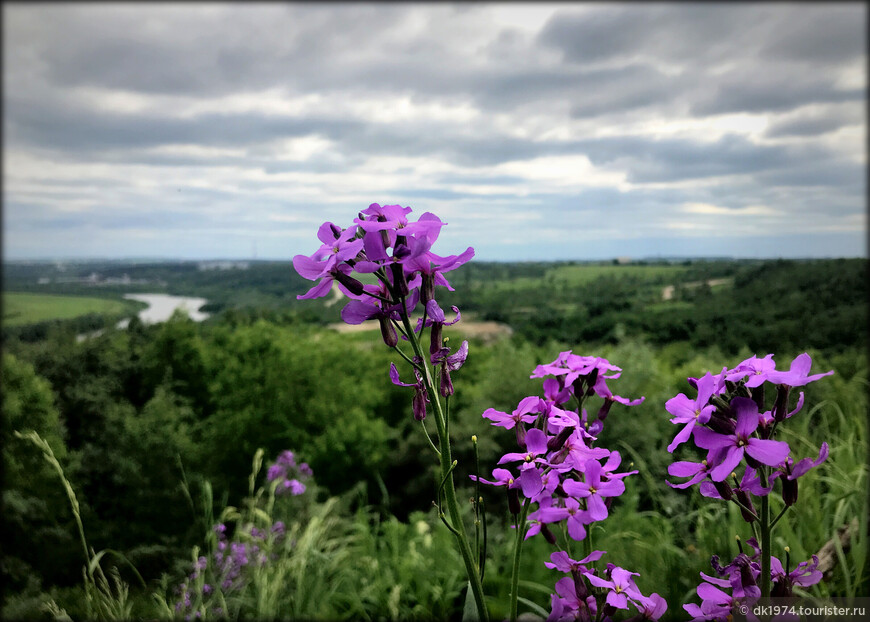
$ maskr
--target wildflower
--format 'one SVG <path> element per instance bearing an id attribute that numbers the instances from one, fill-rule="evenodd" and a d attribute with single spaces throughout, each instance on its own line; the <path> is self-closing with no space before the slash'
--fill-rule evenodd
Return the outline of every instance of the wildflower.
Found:
<path id="1" fill-rule="evenodd" d="M 625 491 L 625 484 L 619 479 L 608 481 L 602 481 L 601 476 L 602 468 L 600 463 L 596 460 L 589 460 L 585 463 L 584 474 L 585 481 L 581 482 L 573 480 L 563 481 L 563 488 L 568 495 L 572 497 L 586 499 L 587 509 L 590 518 L 594 521 L 601 521 L 607 518 L 608 512 L 602 497 L 612 497 L 622 495 Z"/>
<path id="2" fill-rule="evenodd" d="M 537 428 L 533 428 L 526 433 L 525 442 L 526 452 L 515 452 L 506 454 L 499 460 L 498 464 L 503 464 L 507 462 L 522 461 L 529 463 L 535 461 L 538 457 L 546 454 L 548 450 L 547 447 L 547 435 Z"/>
<path id="3" fill-rule="evenodd" d="M 611 570 L 609 580 L 604 579 L 589 573 L 586 576 L 591 584 L 597 587 L 606 588 L 610 589 L 606 598 L 606 603 L 618 609 L 627 609 L 629 599 L 633 601 L 642 599 L 643 596 L 635 585 L 632 576 L 639 576 L 638 573 L 630 572 L 622 568 L 614 566 Z"/>
<path id="4" fill-rule="evenodd" d="M 667 448 L 668 452 L 672 453 L 676 447 L 688 440 L 696 424 L 703 424 L 709 421 L 711 414 L 715 409 L 714 405 L 708 403 L 714 391 L 716 382 L 715 378 L 709 372 L 697 382 L 698 393 L 696 399 L 692 400 L 682 393 L 668 400 L 665 405 L 666 410 L 674 416 L 669 422 L 676 424 L 685 424 Z"/>
<path id="5" fill-rule="evenodd" d="M 767 377 L 769 381 L 779 385 L 786 385 L 792 387 L 802 386 L 826 376 L 834 374 L 833 370 L 823 373 L 808 376 L 812 363 L 811 357 L 806 353 L 799 355 L 792 361 L 788 372 L 778 371 L 769 373 Z"/>
<path id="6" fill-rule="evenodd" d="M 564 572 L 579 572 L 584 573 L 588 571 L 585 564 L 599 560 L 605 553 L 605 551 L 595 550 L 586 557 L 578 561 L 572 559 L 568 556 L 567 552 L 559 551 L 552 553 L 550 557 L 551 561 L 543 563 L 546 567 Z"/>
<path id="7" fill-rule="evenodd" d="M 734 397 L 731 404 L 738 414 L 736 428 L 733 434 L 719 434 L 706 428 L 697 427 L 693 430 L 696 446 L 709 450 L 708 463 L 716 465 L 710 473 L 712 481 L 723 481 L 734 469 L 746 453 L 751 458 L 761 463 L 774 466 L 784 461 L 790 452 L 788 444 L 782 441 L 758 439 L 750 436 L 759 426 L 759 417 L 757 404 L 749 398 Z"/>
<path id="8" fill-rule="evenodd" d="M 660 619 L 667 610 L 667 602 L 663 597 L 656 593 L 652 593 L 649 597 L 642 597 L 631 602 L 640 610 L 638 615 L 628 619 L 626 622 L 633 622 L 643 620 L 650 620 L 655 621 Z"/>
<path id="9" fill-rule="evenodd" d="M 415 332 L 420 332 L 424 326 L 431 327 L 430 336 L 430 354 L 434 356 L 442 347 L 442 341 L 441 336 L 443 326 L 450 326 L 460 321 L 461 317 L 459 310 L 455 305 L 451 307 L 455 314 L 455 318 L 452 322 L 447 322 L 443 311 L 433 298 L 426 303 L 426 312 L 427 316 L 424 324 L 423 318 L 418 319 Z"/>
<path id="10" fill-rule="evenodd" d="M 774 586 L 771 595 L 779 597 L 791 595 L 793 586 L 797 585 L 804 588 L 817 584 L 823 579 L 823 573 L 818 570 L 819 560 L 816 555 L 812 555 L 812 562 L 806 561 L 800 563 L 790 572 L 783 568 L 782 562 L 778 558 L 771 556 L 771 576 Z M 788 548 L 787 550 L 787 565 L 788 563 Z"/>
<path id="11" fill-rule="evenodd" d="M 468 247 L 462 254 L 443 257 L 437 255 L 429 250 L 406 262 L 405 267 L 409 270 L 417 273 L 409 282 L 409 288 L 419 287 L 421 292 L 421 299 L 425 305 L 434 298 L 435 286 L 444 286 L 450 291 L 455 291 L 442 273 L 454 270 L 463 265 L 473 258 L 475 253 L 473 247 Z"/>
<path id="12" fill-rule="evenodd" d="M 328 221 L 319 227 L 317 235 L 323 244 L 312 256 L 296 255 L 293 259 L 294 269 L 303 277 L 309 280 L 321 280 L 305 294 L 297 296 L 297 299 L 306 299 L 322 297 L 328 294 L 334 279 L 350 292 L 361 293 L 356 289 L 361 289 L 361 284 L 350 277 L 351 268 L 344 262 L 357 256 L 363 247 L 363 240 L 356 239 L 356 227 L 343 230 Z"/>
<path id="13" fill-rule="evenodd" d="M 436 364 L 441 363 L 439 382 L 439 391 L 441 395 L 445 397 L 454 394 L 454 389 L 451 377 L 450 372 L 458 370 L 464 363 L 468 354 L 468 342 L 464 340 L 457 351 L 451 355 L 449 348 L 442 348 L 437 352 L 431 356 L 431 363 Z"/>
<path id="14" fill-rule="evenodd" d="M 424 385 L 423 378 L 419 371 L 415 368 L 416 383 L 405 383 L 400 380 L 398 371 L 394 363 L 390 363 L 390 380 L 397 386 L 414 387 L 415 393 L 412 403 L 412 410 L 414 418 L 418 421 L 422 421 L 426 416 L 426 403 L 429 402 L 428 394 Z"/>
<path id="15" fill-rule="evenodd" d="M 668 474 L 675 477 L 690 477 L 689 480 L 680 484 L 674 484 L 666 480 L 666 482 L 670 487 L 678 489 L 684 489 L 706 479 L 709 474 L 709 469 L 707 461 L 705 460 L 699 463 L 687 461 L 680 461 L 672 463 L 668 467 Z"/>
<path id="16" fill-rule="evenodd" d="M 774 355 L 770 353 L 762 359 L 753 356 L 737 365 L 734 369 L 726 371 L 723 375 L 724 379 L 733 382 L 746 378 L 745 386 L 749 388 L 753 388 L 761 385 L 767 380 L 771 372 L 775 371 L 775 364 L 772 359 Z"/>
<path id="17" fill-rule="evenodd" d="M 798 478 L 804 475 L 812 468 L 816 467 L 827 459 L 829 451 L 827 443 L 823 442 L 820 448 L 819 455 L 815 461 L 808 457 L 801 459 L 796 465 L 790 456 L 779 466 L 778 470 L 773 473 L 772 477 L 782 477 L 782 496 L 783 500 L 786 505 L 792 505 L 797 501 L 798 495 Z"/>
<path id="18" fill-rule="evenodd" d="M 533 423 L 544 408 L 542 399 L 537 396 L 528 396 L 520 401 L 517 407 L 510 415 L 492 408 L 489 408 L 481 415 L 493 421 L 493 425 L 503 427 L 507 429 L 513 429 L 516 425 L 516 435 L 518 445 L 525 445 L 525 428 L 523 423 Z"/>
<path id="19" fill-rule="evenodd" d="M 559 622 L 571 620 L 576 620 L 586 622 L 596 619 L 597 605 L 594 596 L 590 595 L 581 598 L 578 594 L 575 582 L 571 577 L 564 577 L 555 583 L 555 594 L 551 594 L 551 612 L 546 622 Z"/>

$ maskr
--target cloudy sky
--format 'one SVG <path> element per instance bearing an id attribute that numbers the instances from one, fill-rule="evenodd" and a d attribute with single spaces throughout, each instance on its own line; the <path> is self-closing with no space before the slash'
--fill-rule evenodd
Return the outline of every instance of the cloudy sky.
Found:
<path id="1" fill-rule="evenodd" d="M 316 249 L 315 228 L 326 219 L 345 226 L 370 203 L 397 203 L 437 214 L 447 223 L 436 250 L 446 254 L 474 246 L 480 260 L 506 260 L 719 255 L 745 257 L 866 256 L 867 14 L 866 3 L 591 4 L 343 4 L 3 3 L 3 254 L 5 258 L 142 257 L 286 259 Z"/>

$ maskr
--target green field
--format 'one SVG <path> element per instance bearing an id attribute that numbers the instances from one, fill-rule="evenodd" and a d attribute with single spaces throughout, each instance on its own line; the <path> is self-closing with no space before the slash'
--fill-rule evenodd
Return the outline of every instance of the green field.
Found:
<path id="1" fill-rule="evenodd" d="M 663 277 L 677 277 L 685 271 L 685 267 L 672 265 L 580 265 L 578 266 L 560 266 L 548 271 L 548 275 L 552 275 L 556 279 L 563 279 L 574 285 L 586 284 L 602 277 L 619 278 L 632 277 L 647 280 L 653 280 Z"/>
<path id="2" fill-rule="evenodd" d="M 18 326 L 50 320 L 68 319 L 91 313 L 111 315 L 120 315 L 130 310 L 130 306 L 126 301 L 89 297 L 38 294 L 11 292 L 3 292 L 3 318 L 2 322 L 4 326 Z"/>
<path id="3" fill-rule="evenodd" d="M 666 282 L 670 278 L 677 279 L 687 270 L 683 266 L 661 265 L 596 265 L 571 265 L 554 267 L 546 270 L 542 276 L 521 276 L 508 279 L 492 280 L 487 279 L 486 283 L 501 291 L 514 291 L 540 288 L 543 283 L 551 286 L 568 287 L 576 287 L 586 285 L 600 278 L 611 278 L 616 279 L 631 278 L 654 282 Z"/>

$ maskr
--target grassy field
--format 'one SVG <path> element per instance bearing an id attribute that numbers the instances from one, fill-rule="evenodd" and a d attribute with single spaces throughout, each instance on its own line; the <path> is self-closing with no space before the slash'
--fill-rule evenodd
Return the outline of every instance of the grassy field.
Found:
<path id="1" fill-rule="evenodd" d="M 2 324 L 8 326 L 18 326 L 56 319 L 68 319 L 91 313 L 95 313 L 111 315 L 122 314 L 130 310 L 131 306 L 126 301 L 89 297 L 38 294 L 11 292 L 4 292 L 2 296 L 3 310 Z"/>
<path id="2" fill-rule="evenodd" d="M 499 290 L 516 290 L 540 288 L 542 280 L 546 283 L 562 287 L 575 287 L 585 285 L 603 277 L 618 279 L 631 277 L 652 282 L 667 281 L 669 276 L 676 279 L 686 270 L 683 266 L 611 265 L 577 265 L 575 266 L 560 266 L 546 270 L 543 277 L 531 277 L 525 276 L 492 282 L 488 280 L 487 284 Z"/>

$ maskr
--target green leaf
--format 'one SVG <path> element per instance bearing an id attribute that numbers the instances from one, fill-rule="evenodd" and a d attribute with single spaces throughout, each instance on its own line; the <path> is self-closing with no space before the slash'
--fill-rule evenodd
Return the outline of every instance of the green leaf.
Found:
<path id="1" fill-rule="evenodd" d="M 470 581 L 467 582 L 466 594 L 462 618 L 462 622 L 478 622 L 479 618 L 475 601 Z"/>

